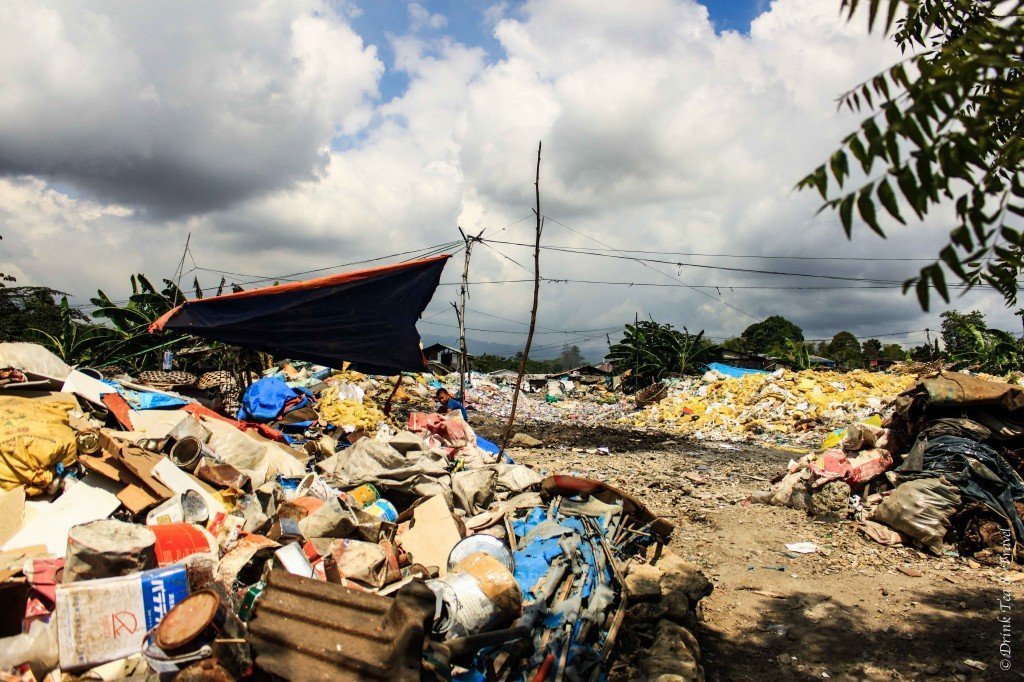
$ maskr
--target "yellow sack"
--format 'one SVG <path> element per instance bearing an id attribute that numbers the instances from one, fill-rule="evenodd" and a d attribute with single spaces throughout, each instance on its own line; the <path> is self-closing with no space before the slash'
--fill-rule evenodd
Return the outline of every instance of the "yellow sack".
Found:
<path id="1" fill-rule="evenodd" d="M 68 402 L 30 399 L 15 397 L 0 397 L 0 489 L 9 490 L 24 485 L 27 495 L 39 495 L 54 478 L 53 468 L 58 462 L 69 465 L 77 460 L 77 446 L 74 431 L 70 428 L 68 413 L 75 406 Z"/>

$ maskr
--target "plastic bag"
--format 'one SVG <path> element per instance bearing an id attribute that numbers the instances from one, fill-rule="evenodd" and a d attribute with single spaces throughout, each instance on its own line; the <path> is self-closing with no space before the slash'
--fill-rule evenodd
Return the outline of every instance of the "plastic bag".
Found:
<path id="1" fill-rule="evenodd" d="M 957 489 L 938 478 L 927 478 L 904 482 L 889 496 L 884 500 L 874 512 L 872 518 L 920 542 L 923 546 L 937 554 L 941 552 L 943 538 L 950 527 L 950 517 L 962 502 Z"/>

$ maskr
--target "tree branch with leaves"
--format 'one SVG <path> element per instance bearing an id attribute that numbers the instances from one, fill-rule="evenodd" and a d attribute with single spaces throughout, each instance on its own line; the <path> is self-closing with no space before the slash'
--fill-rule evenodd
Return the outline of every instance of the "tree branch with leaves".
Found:
<path id="1" fill-rule="evenodd" d="M 886 237 L 880 218 L 883 212 L 905 225 L 902 203 L 920 220 L 951 203 L 956 215 L 949 241 L 937 258 L 904 284 L 904 291 L 914 288 L 921 306 L 927 311 L 931 287 L 948 303 L 947 271 L 970 287 L 991 284 L 1011 306 L 1018 300 L 1018 278 L 1024 265 L 1024 167 L 1024 125 L 1024 0 L 842 0 L 841 10 L 848 21 L 866 7 L 869 29 L 890 33 L 907 57 L 841 96 L 838 105 L 854 112 L 871 113 L 829 159 L 797 184 L 799 189 L 815 188 L 824 200 L 822 209 L 836 211 L 849 238 L 856 216 L 879 236 Z M 865 179 L 851 187 L 851 160 L 858 165 Z"/>

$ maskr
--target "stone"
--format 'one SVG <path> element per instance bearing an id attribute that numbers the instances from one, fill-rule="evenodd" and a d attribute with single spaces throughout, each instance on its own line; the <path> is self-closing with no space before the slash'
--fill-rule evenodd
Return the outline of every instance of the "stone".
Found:
<path id="1" fill-rule="evenodd" d="M 704 682 L 704 673 L 699 663 L 700 653 L 696 638 L 686 629 L 668 620 L 658 621 L 653 644 L 644 654 L 640 664 L 641 670 L 648 679 L 677 680 L 684 680 L 688 682 Z"/>
<path id="2" fill-rule="evenodd" d="M 654 567 L 662 571 L 663 575 L 660 580 L 661 594 L 664 598 L 676 593 L 684 594 L 693 603 L 711 594 L 714 587 L 704 574 L 699 566 L 684 560 L 672 552 L 665 551 L 659 559 L 652 563 Z"/>
<path id="3" fill-rule="evenodd" d="M 818 490 L 811 493 L 808 511 L 811 516 L 817 519 L 838 521 L 847 518 L 851 491 L 850 486 L 842 481 L 831 481 Z"/>
<path id="4" fill-rule="evenodd" d="M 524 447 L 528 448 L 539 447 L 543 445 L 542 441 L 524 433 L 516 433 L 509 442 L 509 445 L 515 447 Z"/>
<path id="5" fill-rule="evenodd" d="M 625 578 L 624 584 L 628 597 L 632 601 L 656 600 L 662 595 L 661 582 L 663 573 L 660 569 L 649 564 L 637 564 L 630 567 L 629 573 Z"/>

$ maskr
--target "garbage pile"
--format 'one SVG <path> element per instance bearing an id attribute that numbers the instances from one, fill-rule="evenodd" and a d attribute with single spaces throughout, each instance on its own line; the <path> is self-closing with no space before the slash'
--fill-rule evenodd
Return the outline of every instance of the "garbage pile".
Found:
<path id="1" fill-rule="evenodd" d="M 809 370 L 797 372 L 781 369 L 774 372 L 741 371 L 741 376 L 729 376 L 711 369 L 701 377 L 685 378 L 670 386 L 668 396 L 648 408 L 619 421 L 638 427 L 654 427 L 716 441 L 737 441 L 755 438 L 769 445 L 805 446 L 818 443 L 823 435 L 846 423 L 859 421 L 883 412 L 892 399 L 916 382 L 915 375 L 877 373 L 857 370 L 845 373 Z"/>
<path id="2" fill-rule="evenodd" d="M 293 363 L 277 367 L 233 397 L 238 412 L 223 415 L 224 397 L 196 399 L 166 389 L 198 385 L 198 377 L 164 372 L 139 377 L 163 387 L 71 368 L 38 346 L 0 343 L 0 675 L 17 680 L 139 677 L 229 679 L 271 675 L 289 679 L 599 679 L 605 675 L 629 613 L 645 621 L 627 636 L 685 651 L 679 663 L 647 661 L 645 670 L 701 672 L 692 634 L 697 603 L 711 588 L 697 569 L 660 549 L 674 529 L 633 497 L 601 482 L 565 475 L 545 475 L 509 460 L 458 416 L 412 410 L 400 426 L 373 398 L 394 397 L 394 384 L 355 373 Z M 431 396 L 426 379 L 411 378 L 404 398 L 409 404 Z"/>
<path id="3" fill-rule="evenodd" d="M 633 411 L 633 405 L 625 396 L 608 390 L 603 384 L 589 385 L 569 379 L 539 381 L 539 389 L 521 392 L 517 408 L 517 416 L 526 420 L 547 423 L 567 422 L 579 425 L 600 425 L 614 421 Z M 473 385 L 467 393 L 471 405 L 482 414 L 507 419 L 510 412 L 514 387 L 506 384 L 495 384 L 482 377 L 474 376 Z M 457 376 L 452 385 L 458 386 Z"/>
<path id="4" fill-rule="evenodd" d="M 884 545 L 913 544 L 936 554 L 948 553 L 1023 561 L 1024 529 L 1024 387 L 955 372 L 941 372 L 918 383 L 893 400 L 891 417 L 851 423 L 847 428 L 828 434 L 822 451 L 790 461 L 787 472 L 777 478 L 771 490 L 754 496 L 754 501 L 803 509 L 818 517 L 856 520 L 858 532 Z"/>

